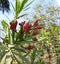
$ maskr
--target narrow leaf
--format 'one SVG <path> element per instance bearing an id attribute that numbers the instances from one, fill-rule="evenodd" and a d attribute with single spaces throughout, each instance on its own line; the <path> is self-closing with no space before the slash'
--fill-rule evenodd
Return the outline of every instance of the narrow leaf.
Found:
<path id="1" fill-rule="evenodd" d="M 1 22 L 4 30 L 7 30 L 8 26 L 9 27 L 5 20 L 1 20 L 3 21 Z"/>

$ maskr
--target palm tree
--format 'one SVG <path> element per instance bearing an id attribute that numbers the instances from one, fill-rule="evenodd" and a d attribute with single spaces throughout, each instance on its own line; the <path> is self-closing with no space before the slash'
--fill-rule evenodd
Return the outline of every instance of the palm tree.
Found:
<path id="1" fill-rule="evenodd" d="M 0 9 L 4 14 L 4 11 L 7 11 L 7 13 L 10 9 L 9 5 L 10 7 L 10 5 L 8 0 L 0 0 Z"/>

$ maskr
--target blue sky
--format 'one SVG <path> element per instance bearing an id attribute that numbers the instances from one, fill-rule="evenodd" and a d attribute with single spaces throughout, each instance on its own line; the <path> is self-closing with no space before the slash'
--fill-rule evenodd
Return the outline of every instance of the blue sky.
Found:
<path id="1" fill-rule="evenodd" d="M 9 13 L 6 13 L 6 12 L 4 14 L 0 11 L 0 22 L 2 19 L 5 19 L 6 21 L 10 21 L 7 19 L 7 17 L 11 20 L 12 20 L 14 16 L 12 12 L 13 12 L 13 10 L 12 7 L 10 7 L 11 11 Z M 53 1 L 52 3 L 54 4 L 51 4 L 52 5 L 58 6 L 59 3 L 59 0 L 41 0 L 41 4 L 44 4 L 44 5 L 49 5 L 50 2 Z M 31 14 L 33 13 L 33 9 L 37 3 L 38 4 L 40 2 L 40 0 L 36 0 L 31 4 L 31 8 L 28 11 L 25 12 Z M 14 4 L 14 2 L 15 0 L 9 0 L 12 3 Z M 25 17 L 24 17 L 24 20 L 25 20 Z M 7 15 L 5 16 L 5 15 Z M 8 16 L 6 17 L 6 16 Z M 29 1 L 30 1 L 30 0 Z"/>

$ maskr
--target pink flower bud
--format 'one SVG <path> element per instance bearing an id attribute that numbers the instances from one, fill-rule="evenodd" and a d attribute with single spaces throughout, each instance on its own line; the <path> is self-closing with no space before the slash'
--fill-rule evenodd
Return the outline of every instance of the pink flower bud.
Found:
<path id="1" fill-rule="evenodd" d="M 28 31 L 29 29 L 28 25 L 29 27 L 29 22 L 25 22 L 25 24 L 23 26 L 23 31 Z"/>
<path id="2" fill-rule="evenodd" d="M 38 20 L 35 20 L 33 25 L 36 26 L 38 25 Z"/>
<path id="3" fill-rule="evenodd" d="M 23 26 L 23 31 L 27 34 L 29 34 L 29 32 L 32 26 L 33 25 L 29 24 L 29 22 L 25 22 L 25 24 Z"/>

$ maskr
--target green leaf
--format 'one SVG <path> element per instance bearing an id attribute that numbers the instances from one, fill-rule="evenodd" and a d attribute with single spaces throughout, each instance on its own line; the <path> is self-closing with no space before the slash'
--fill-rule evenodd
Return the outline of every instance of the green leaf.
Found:
<path id="1" fill-rule="evenodd" d="M 23 0 L 21 4 L 21 1 L 17 0 L 16 1 L 16 7 L 15 5 L 16 9 L 15 8 L 16 12 L 16 18 L 17 18 L 19 14 L 23 9 L 28 0 Z"/>
<path id="2" fill-rule="evenodd" d="M 15 8 L 13 4 L 11 3 L 13 9 L 15 12 Z"/>
<path id="3" fill-rule="evenodd" d="M 35 48 L 31 54 L 31 63 L 33 64 L 36 57 L 36 52 L 37 50 Z"/>
<path id="4" fill-rule="evenodd" d="M 17 19 L 21 17 L 26 16 L 28 14 L 23 14 L 19 16 L 18 15 Z"/>
<path id="5" fill-rule="evenodd" d="M 4 64 L 5 63 L 6 53 L 8 52 L 4 51 L 2 52 L 0 52 L 0 64 Z"/>
<path id="6" fill-rule="evenodd" d="M 24 8 L 27 8 L 30 4 L 34 2 L 34 0 L 31 1 L 31 2 L 27 4 Z"/>
<path id="7" fill-rule="evenodd" d="M 5 20 L 1 20 L 3 21 L 1 22 L 4 30 L 6 31 L 9 26 L 8 25 Z"/>
<path id="8" fill-rule="evenodd" d="M 23 64 L 21 63 L 20 59 L 17 58 L 17 57 L 15 57 L 14 53 L 13 53 L 13 58 L 14 58 L 12 62 L 13 64 L 13 61 L 14 61 L 15 63 L 17 62 L 18 64 Z M 15 62 L 15 61 L 17 61 Z M 15 59 L 15 60 L 14 60 Z"/>
<path id="9" fill-rule="evenodd" d="M 15 57 L 16 57 L 19 62 L 25 62 L 27 64 L 29 63 L 30 64 L 30 61 L 19 53 L 18 53 L 14 51 L 12 51 Z"/>
<path id="10" fill-rule="evenodd" d="M 6 60 L 5 61 L 6 56 L 6 54 L 2 59 L 0 63 L 1 64 L 5 64 Z"/>
<path id="11" fill-rule="evenodd" d="M 23 52 L 26 53 L 25 49 L 17 47 L 14 48 L 14 49 L 19 52 Z"/>
<path id="12" fill-rule="evenodd" d="M 28 7 L 34 0 L 27 4 L 27 6 L 26 3 L 28 2 L 28 0 L 22 0 L 22 1 L 16 0 L 16 6 L 15 6 L 16 8 L 15 8 L 16 18 L 22 17 L 20 16 L 18 17 L 19 14 L 24 8 L 25 10 L 29 9 L 29 7 Z M 21 15 L 24 16 L 24 15 Z M 26 5 L 26 6 L 25 5 Z M 25 6 L 25 7 L 24 7 Z"/>
<path id="13" fill-rule="evenodd" d="M 8 48 L 6 46 L 1 44 L 0 47 L 0 51 L 3 50 L 1 51 L 5 50 L 4 51 Z M 2 53 L 3 53 L 3 52 L 2 51 Z"/>
<path id="14" fill-rule="evenodd" d="M 30 7 L 28 7 L 24 9 L 24 11 L 28 10 Z"/>
<path id="15" fill-rule="evenodd" d="M 27 2 L 29 1 L 27 0 L 23 0 L 22 4 L 21 5 L 20 11 L 22 11 L 22 10 Z"/>
<path id="16" fill-rule="evenodd" d="M 6 55 L 6 64 L 11 64 L 12 59 L 11 55 L 8 55 L 9 53 Z"/>
<path id="17" fill-rule="evenodd" d="M 16 6 L 15 4 L 16 9 L 15 7 L 16 17 L 17 17 L 20 12 L 21 2 L 18 0 L 16 0 Z"/>

